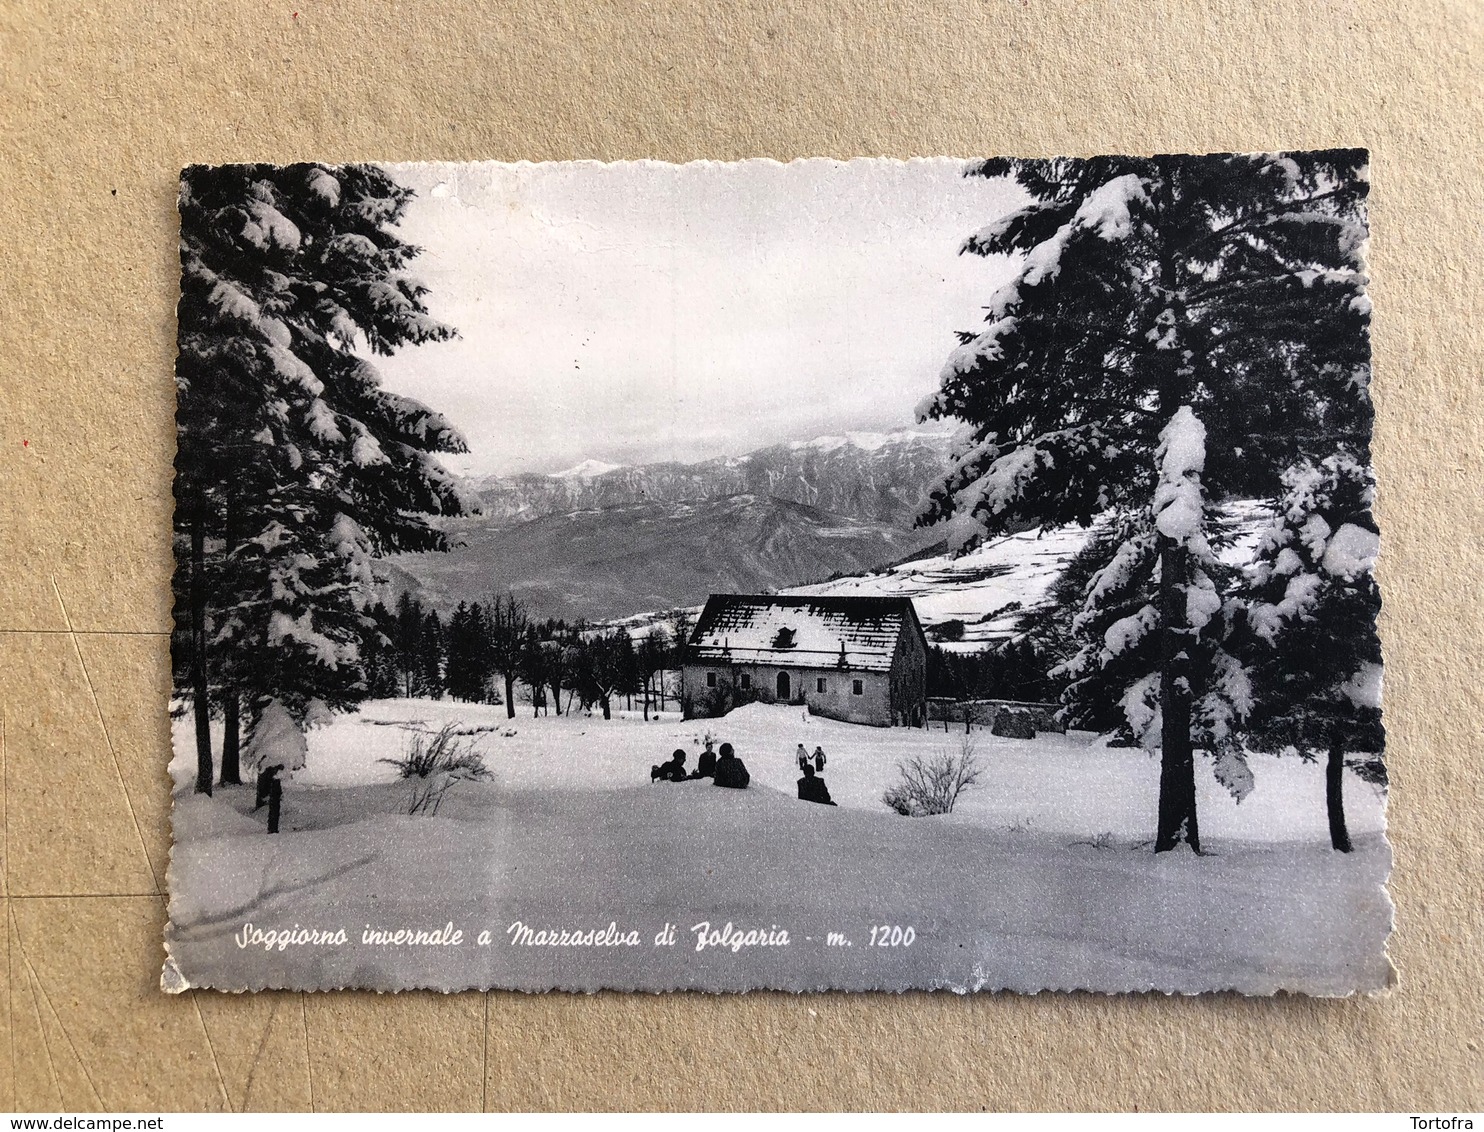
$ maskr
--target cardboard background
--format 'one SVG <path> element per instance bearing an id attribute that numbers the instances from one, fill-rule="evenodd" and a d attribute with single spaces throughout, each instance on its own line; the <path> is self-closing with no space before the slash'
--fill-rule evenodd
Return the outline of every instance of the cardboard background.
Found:
<path id="1" fill-rule="evenodd" d="M 1481 144 L 1484 7 L 1471 0 L 1218 4 L 957 0 L 953 2 L 649 3 L 315 0 L 77 3 L 16 0 L 0 9 L 0 742 L 5 994 L 0 997 L 0 1109 L 679 1107 L 1477 1109 L 1484 1107 L 1480 711 L 1484 546 Z M 1388 687 L 1399 989 L 1371 1000 L 952 995 L 868 996 L 181 995 L 158 992 L 168 839 L 166 694 L 177 172 L 184 163 L 260 159 L 692 158 L 1243 150 L 1347 145 L 1372 148 L 1375 383 Z"/>

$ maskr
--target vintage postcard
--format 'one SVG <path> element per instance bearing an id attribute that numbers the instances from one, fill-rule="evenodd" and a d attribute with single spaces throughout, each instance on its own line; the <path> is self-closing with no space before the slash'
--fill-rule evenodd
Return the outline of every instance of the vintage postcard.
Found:
<path id="1" fill-rule="evenodd" d="M 165 989 L 1051 990 L 1346 994 L 1388 986 L 1389 903 L 1371 429 L 1365 152 L 774 162 L 193 166 L 182 173 L 172 718 L 174 803 Z"/>

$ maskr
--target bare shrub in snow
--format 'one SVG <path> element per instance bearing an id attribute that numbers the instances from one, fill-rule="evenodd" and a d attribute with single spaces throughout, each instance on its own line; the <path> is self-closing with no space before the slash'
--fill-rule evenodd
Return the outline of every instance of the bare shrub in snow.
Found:
<path id="1" fill-rule="evenodd" d="M 407 751 L 400 758 L 385 758 L 378 760 L 396 767 L 401 778 L 414 781 L 408 813 L 435 815 L 445 795 L 459 782 L 489 780 L 492 776 L 480 754 L 470 744 L 460 740 L 461 723 L 447 723 L 434 734 L 412 733 Z"/>
<path id="2" fill-rule="evenodd" d="M 951 813 L 961 793 L 977 783 L 980 771 L 975 744 L 971 735 L 965 734 L 957 749 L 946 748 L 931 756 L 913 756 L 899 764 L 900 781 L 885 792 L 882 800 L 892 809 L 904 816 L 926 816 Z"/>

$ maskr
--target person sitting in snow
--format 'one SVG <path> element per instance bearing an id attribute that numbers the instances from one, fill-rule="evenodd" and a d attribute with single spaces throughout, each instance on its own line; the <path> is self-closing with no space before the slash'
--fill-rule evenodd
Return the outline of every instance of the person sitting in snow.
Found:
<path id="1" fill-rule="evenodd" d="M 816 746 L 813 756 L 813 764 L 816 772 L 822 773 L 826 764 L 826 757 L 821 746 Z"/>
<path id="2" fill-rule="evenodd" d="M 797 780 L 797 793 L 799 800 L 826 805 L 837 805 L 830 797 L 826 784 L 823 779 L 816 776 L 813 766 L 806 762 L 803 767 L 803 776 Z"/>
<path id="3" fill-rule="evenodd" d="M 714 777 L 717 761 L 717 755 L 712 749 L 714 741 L 709 735 L 705 738 L 703 751 L 699 754 L 697 767 L 690 777 L 694 778 Z"/>
<path id="4" fill-rule="evenodd" d="M 801 772 L 809 765 L 810 757 L 804 745 L 805 744 L 799 743 L 796 750 L 796 760 L 798 767 Z"/>
<path id="5" fill-rule="evenodd" d="M 662 781 L 680 782 L 686 779 L 685 765 L 686 755 L 684 749 L 676 749 L 668 761 L 651 768 L 651 782 Z"/>
<path id="6" fill-rule="evenodd" d="M 723 743 L 720 748 L 720 756 L 716 764 L 713 785 L 737 789 L 745 789 L 750 781 L 750 776 L 743 762 L 735 755 L 731 743 Z"/>

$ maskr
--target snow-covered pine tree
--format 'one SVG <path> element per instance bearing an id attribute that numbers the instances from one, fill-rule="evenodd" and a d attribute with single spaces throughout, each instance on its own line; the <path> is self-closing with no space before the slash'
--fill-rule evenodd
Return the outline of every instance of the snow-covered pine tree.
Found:
<path id="1" fill-rule="evenodd" d="M 463 441 L 445 419 L 413 400 L 387 392 L 365 355 L 448 338 L 455 332 L 428 317 L 423 288 L 405 270 L 418 251 L 394 232 L 413 194 L 375 166 L 300 165 L 192 166 L 183 172 L 180 192 L 182 293 L 178 309 L 176 512 L 179 599 L 177 644 L 196 716 L 199 791 L 209 792 L 211 759 L 208 720 L 213 651 L 230 655 L 233 682 L 258 703 L 269 697 L 300 713 L 312 697 L 343 706 L 365 693 L 360 642 L 370 630 L 371 557 L 396 551 L 442 549 L 445 539 L 426 516 L 472 509 L 456 482 L 436 461 L 434 453 L 464 451 Z"/>
<path id="2" fill-rule="evenodd" d="M 1070 630 L 1081 646 L 1058 672 L 1071 681 L 1064 696 L 1074 722 L 1093 722 L 1116 706 L 1118 729 L 1143 747 L 1161 746 L 1165 705 L 1173 703 L 1188 721 L 1191 748 L 1184 760 L 1162 759 L 1161 798 L 1173 794 L 1175 804 L 1189 815 L 1184 835 L 1199 849 L 1199 826 L 1194 793 L 1193 748 L 1210 751 L 1216 777 L 1240 803 L 1255 785 L 1242 751 L 1237 726 L 1252 706 L 1246 670 L 1227 647 L 1232 609 L 1227 599 L 1238 573 L 1218 560 L 1210 535 L 1221 531 L 1202 495 L 1200 476 L 1205 456 L 1205 431 L 1188 407 L 1181 407 L 1163 431 L 1155 455 L 1158 471 L 1153 506 L 1114 513 L 1094 545 L 1108 557 L 1082 588 Z M 1183 553 L 1185 574 L 1180 586 L 1161 587 L 1167 560 L 1161 548 L 1173 543 Z M 1170 621 L 1184 624 L 1178 637 L 1157 631 Z M 1179 653 L 1169 653 L 1172 638 L 1178 642 Z"/>
<path id="3" fill-rule="evenodd" d="M 277 766 L 287 776 L 304 767 L 307 750 L 307 743 L 300 723 L 285 706 L 276 700 L 269 700 L 262 707 L 243 752 L 244 759 L 248 767 L 257 773 Z"/>
<path id="4" fill-rule="evenodd" d="M 1014 529 L 1112 518 L 1122 534 L 1108 575 L 1094 579 L 1085 630 L 1118 628 L 1109 660 L 1130 665 L 1117 676 L 1118 698 L 1136 710 L 1163 759 L 1155 851 L 1199 844 L 1192 758 L 1196 705 L 1221 689 L 1198 684 L 1196 642 L 1223 601 L 1206 562 L 1208 506 L 1231 496 L 1275 495 L 1280 471 L 1312 451 L 1332 451 L 1337 437 L 1369 433 L 1367 316 L 1363 274 L 1365 155 L 1361 150 L 1312 153 L 987 161 L 970 168 L 970 175 L 1014 178 L 1032 202 L 969 238 L 965 252 L 1019 257 L 1018 275 L 990 299 L 985 328 L 964 335 L 918 417 L 958 417 L 972 427 L 943 484 L 934 492 L 922 521 L 961 520 L 965 545 Z M 1105 627 L 1095 612 L 1106 603 L 1134 602 L 1135 578 L 1156 579 L 1157 593 Z M 1221 709 L 1229 718 L 1240 709 L 1239 695 Z"/>
<path id="5" fill-rule="evenodd" d="M 1285 488 L 1274 519 L 1261 538 L 1252 572 L 1245 634 L 1255 696 L 1248 741 L 1256 748 L 1273 751 L 1296 750 L 1306 759 L 1325 758 L 1327 814 L 1333 849 L 1351 851 L 1342 798 L 1346 762 L 1362 779 L 1381 786 L 1387 782 L 1381 756 L 1385 743 L 1380 710 L 1382 658 L 1375 622 L 1381 602 L 1373 571 L 1380 540 L 1371 512 L 1373 483 L 1365 461 L 1347 450 L 1316 463 L 1301 462 L 1284 473 Z"/>

